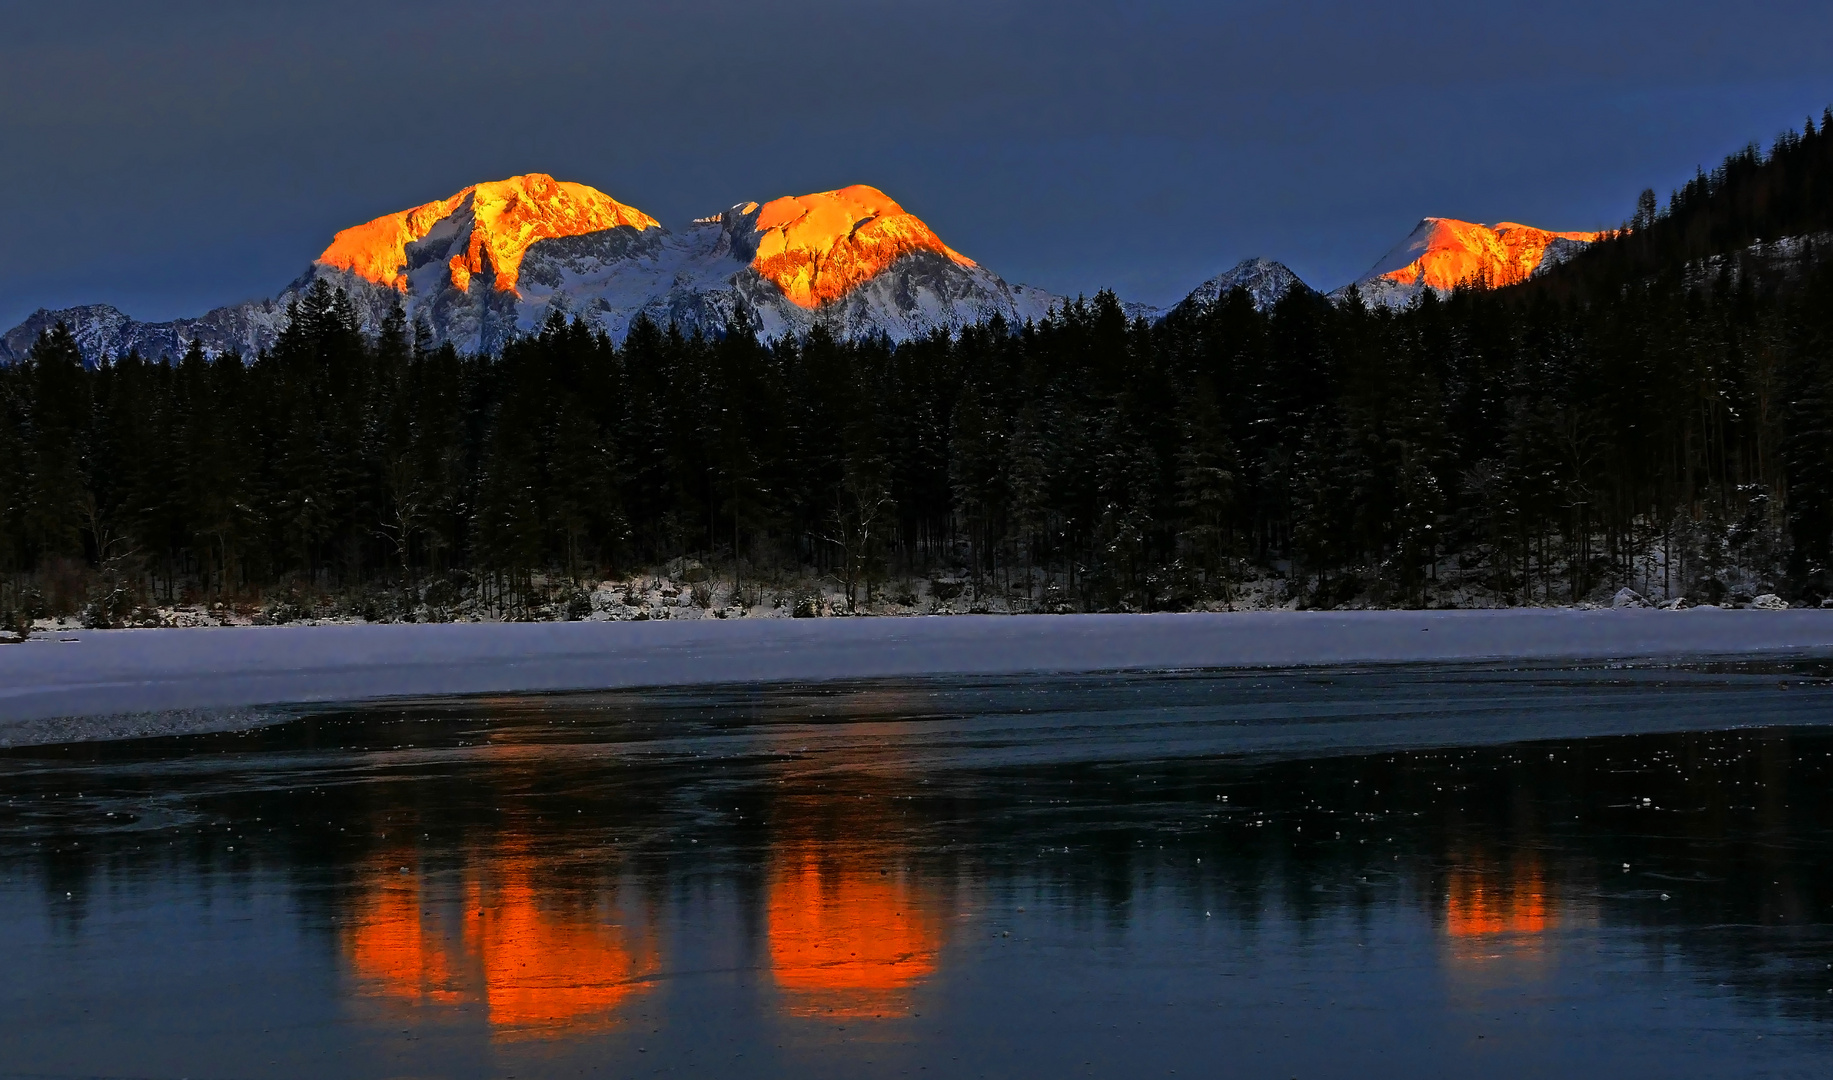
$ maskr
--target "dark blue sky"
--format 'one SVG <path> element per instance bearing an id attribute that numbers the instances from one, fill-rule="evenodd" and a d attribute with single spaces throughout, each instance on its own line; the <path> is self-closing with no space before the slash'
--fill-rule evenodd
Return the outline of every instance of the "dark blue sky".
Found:
<path id="1" fill-rule="evenodd" d="M 1349 3 L 863 0 L 786 4 L 718 0 L 378 3 L 267 4 L 21 1 L 0 14 L 0 170 L 8 207 L 0 237 L 0 328 L 38 307 L 106 300 L 141 318 L 167 318 L 279 290 L 344 226 L 448 194 L 470 182 L 536 170 L 594 185 L 674 226 L 735 202 L 871 182 L 929 222 L 946 241 L 1010 279 L 1070 293 L 1114 286 L 1125 298 L 1164 303 L 1249 254 L 1277 258 L 1326 289 L 1360 274 L 1426 214 L 1577 230 L 1621 223 L 1643 186 L 1665 191 L 1749 140 L 1767 141 L 1833 101 L 1833 3 L 1817 2 Z"/>

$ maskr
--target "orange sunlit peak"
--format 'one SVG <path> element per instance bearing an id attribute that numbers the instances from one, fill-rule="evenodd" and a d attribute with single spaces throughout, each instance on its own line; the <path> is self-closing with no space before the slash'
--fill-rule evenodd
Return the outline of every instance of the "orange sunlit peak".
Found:
<path id="1" fill-rule="evenodd" d="M 404 291 L 408 290 L 406 246 L 425 238 L 435 226 L 469 206 L 471 220 L 464 250 L 449 259 L 452 285 L 463 291 L 472 275 L 494 271 L 496 290 L 515 293 L 519 267 L 528 248 L 538 241 L 628 226 L 641 230 L 660 226 L 654 218 L 586 185 L 556 180 L 547 174 L 533 173 L 466 187 L 454 195 L 340 231 L 317 260 L 320 264 L 349 272 L 373 282 Z"/>
<path id="2" fill-rule="evenodd" d="M 1440 290 L 1449 290 L 1467 281 L 1479 281 L 1498 288 L 1526 280 L 1540 268 L 1548 250 L 1557 239 L 1590 244 L 1601 237 L 1601 233 L 1545 230 L 1508 221 L 1492 226 L 1447 218 L 1426 218 L 1412 235 L 1375 269 L 1376 276 L 1408 286 L 1422 284 Z"/>
<path id="3" fill-rule="evenodd" d="M 924 251 L 939 254 L 966 268 L 977 264 L 945 245 L 932 229 L 878 189 L 865 185 L 855 185 L 831 191 L 780 198 L 759 206 L 753 203 L 736 209 L 743 213 L 756 213 L 752 225 L 757 244 L 752 268 L 777 285 L 793 303 L 811 309 L 841 298 L 908 255 Z"/>

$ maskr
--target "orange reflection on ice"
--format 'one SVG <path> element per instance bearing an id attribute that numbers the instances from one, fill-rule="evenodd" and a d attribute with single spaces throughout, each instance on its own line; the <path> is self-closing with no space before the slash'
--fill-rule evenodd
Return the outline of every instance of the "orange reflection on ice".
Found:
<path id="1" fill-rule="evenodd" d="M 359 901 L 346 934 L 346 949 L 352 970 L 360 980 L 371 985 L 378 993 L 399 1001 L 417 1004 L 459 1004 L 469 996 L 459 971 L 459 961 L 423 906 L 424 899 L 418 876 L 378 871 L 381 883 Z"/>
<path id="2" fill-rule="evenodd" d="M 351 970 L 370 997 L 398 1005 L 484 1006 L 494 1038 L 513 1040 L 575 1034 L 614 1025 L 616 1008 L 646 984 L 655 967 L 653 941 L 610 924 L 604 912 L 544 896 L 535 881 L 533 857 L 512 850 L 496 854 L 451 897 L 431 897 L 415 876 L 382 870 L 372 888 L 357 902 L 344 938 Z M 456 919 L 438 920 L 461 898 L 464 906 Z"/>
<path id="3" fill-rule="evenodd" d="M 1445 918 L 1445 972 L 1456 995 L 1474 995 L 1477 1000 L 1499 988 L 1544 980 L 1557 959 L 1557 936 L 1551 933 L 1556 927 L 1578 925 L 1588 918 L 1584 909 L 1565 904 L 1551 888 L 1540 864 L 1531 857 L 1500 866 L 1490 859 L 1454 857 L 1455 868 L 1446 883 Z"/>
<path id="4" fill-rule="evenodd" d="M 1547 910 L 1547 898 L 1537 877 L 1526 885 L 1524 891 L 1514 891 L 1511 886 L 1500 889 L 1478 875 L 1453 875 L 1452 894 L 1444 912 L 1444 927 L 1452 937 L 1478 937 L 1487 933 L 1539 933 L 1552 925 Z"/>
<path id="5" fill-rule="evenodd" d="M 492 1026 L 505 1037 L 536 1037 L 548 1033 L 576 1034 L 583 1028 L 610 1026 L 615 1008 L 643 984 L 642 978 L 653 971 L 647 945 L 633 949 L 623 934 L 603 924 L 592 911 L 557 911 L 544 908 L 532 879 L 532 859 L 516 855 L 497 864 L 494 887 L 472 883 L 467 902 L 467 946 L 481 959 L 485 997 Z"/>
<path id="6" fill-rule="evenodd" d="M 1539 934 L 1553 924 L 1544 882 L 1537 868 L 1530 868 L 1513 879 L 1499 879 L 1494 875 L 1463 869 L 1453 873 L 1449 885 L 1446 919 L 1447 932 L 1454 937 L 1473 937 L 1498 934 Z"/>
<path id="7" fill-rule="evenodd" d="M 797 1015 L 878 1016 L 910 1010 L 909 991 L 935 971 L 941 930 L 928 899 L 903 876 L 863 866 L 826 864 L 810 850 L 788 857 L 773 876 L 769 899 L 769 947 L 775 983 L 790 995 L 789 1011 Z"/>

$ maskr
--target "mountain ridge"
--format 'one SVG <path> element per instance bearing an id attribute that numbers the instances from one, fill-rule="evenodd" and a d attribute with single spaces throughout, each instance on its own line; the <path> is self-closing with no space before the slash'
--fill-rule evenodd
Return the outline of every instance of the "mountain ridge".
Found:
<path id="1" fill-rule="evenodd" d="M 449 198 L 383 216 L 338 232 L 316 263 L 407 293 L 412 285 L 406 273 L 410 247 L 424 243 L 440 226 L 448 224 L 465 249 L 446 261 L 451 281 L 462 292 L 474 274 L 488 273 L 498 291 L 515 292 L 519 267 L 529 248 L 536 242 L 628 226 L 641 230 L 661 227 L 657 220 L 586 185 L 556 180 L 547 174 L 534 173 L 468 186 Z"/>
<path id="2" fill-rule="evenodd" d="M 462 351 L 493 351 L 513 335 L 537 328 L 554 309 L 579 317 L 618 340 L 639 317 L 715 335 L 740 314 L 767 337 L 806 333 L 818 324 L 847 339 L 880 335 L 903 341 L 941 329 L 953 332 L 999 315 L 1017 323 L 1040 318 L 1066 299 L 1032 287 L 1011 284 L 946 244 L 923 222 L 881 191 L 866 185 L 736 205 L 672 232 L 649 215 L 591 187 L 533 173 L 466 187 L 450 196 L 341 230 L 303 273 L 274 296 L 216 308 L 200 317 L 145 324 L 106 304 L 38 311 L 0 337 L 0 363 L 21 358 L 41 331 L 62 322 L 72 325 L 88 363 L 105 363 L 134 350 L 152 359 L 179 357 L 195 338 L 209 353 L 257 354 L 277 340 L 289 305 L 320 279 L 346 291 L 363 329 L 373 333 L 396 305 Z"/>
<path id="3" fill-rule="evenodd" d="M 1492 226 L 1452 218 L 1426 217 L 1404 239 L 1381 258 L 1364 276 L 1330 294 L 1332 300 L 1345 300 L 1352 286 L 1368 305 L 1395 308 L 1408 306 L 1428 287 L 1443 296 L 1465 282 L 1478 282 L 1496 288 L 1520 283 L 1557 265 L 1607 234 L 1601 232 L 1553 231 L 1506 221 Z"/>
<path id="4" fill-rule="evenodd" d="M 257 355 L 278 340 L 290 304 L 321 279 L 345 291 L 364 331 L 374 333 L 395 306 L 462 351 L 493 351 L 558 310 L 620 340 L 640 317 L 712 335 L 741 315 L 765 337 L 805 334 L 819 324 L 844 339 L 883 335 L 899 342 L 1003 317 L 1014 324 L 1040 319 L 1070 298 L 1006 280 L 945 243 L 928 225 L 879 189 L 861 183 L 824 192 L 737 204 L 672 231 L 648 214 L 588 185 L 532 173 L 467 186 L 452 195 L 340 230 L 306 269 L 275 296 L 222 306 L 198 316 L 148 324 L 104 303 L 36 312 L 0 337 L 0 364 L 22 359 L 39 333 L 61 322 L 71 326 L 88 364 L 107 363 L 134 350 L 151 359 L 176 359 L 195 341 L 209 354 Z M 1428 287 L 1442 293 L 1468 279 L 1511 285 L 1558 264 L 1602 234 L 1549 231 L 1508 222 L 1490 226 L 1446 218 L 1426 218 L 1364 276 L 1328 295 L 1339 303 L 1354 289 L 1371 306 L 1404 307 Z M 1128 317 L 1155 320 L 1180 306 L 1212 304 L 1241 287 L 1262 311 L 1305 283 L 1281 262 L 1250 257 L 1199 285 L 1170 309 L 1125 302 Z"/>

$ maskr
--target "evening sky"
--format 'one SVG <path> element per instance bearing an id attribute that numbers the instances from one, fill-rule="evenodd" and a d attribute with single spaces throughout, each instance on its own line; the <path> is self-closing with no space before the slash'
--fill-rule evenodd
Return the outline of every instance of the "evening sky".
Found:
<path id="1" fill-rule="evenodd" d="M 1326 289 L 1358 276 L 1427 214 L 1585 230 L 1621 223 L 1643 186 L 1666 192 L 1750 140 L 1767 141 L 1833 102 L 1833 6 L 1824 0 L 1486 3 L 941 0 L 781 3 L 690 0 L 267 4 L 11 1 L 0 7 L 0 173 L 11 209 L 0 232 L 0 329 L 40 307 L 109 301 L 139 319 L 164 319 L 279 291 L 344 226 L 448 194 L 469 183 L 535 170 L 590 184 L 675 226 L 733 203 L 868 182 L 889 192 L 957 248 L 1008 278 L 1071 294 L 1113 286 L 1124 298 L 1164 304 L 1243 257 L 1265 254 Z"/>

